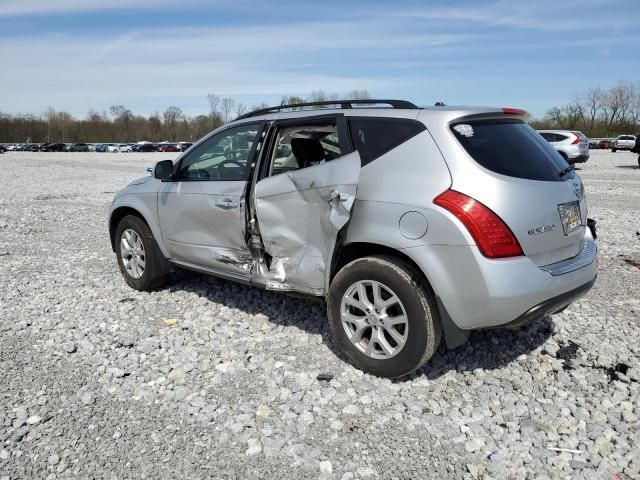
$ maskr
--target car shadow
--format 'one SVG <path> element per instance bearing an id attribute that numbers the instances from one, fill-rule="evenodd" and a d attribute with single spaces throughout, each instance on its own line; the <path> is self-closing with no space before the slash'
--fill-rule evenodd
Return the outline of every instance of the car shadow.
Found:
<path id="1" fill-rule="evenodd" d="M 474 331 L 470 335 L 466 343 L 454 349 L 448 350 L 443 341 L 436 353 L 426 365 L 406 378 L 410 380 L 421 377 L 425 377 L 431 380 L 439 378 L 451 371 L 464 372 L 478 369 L 487 370 L 495 370 L 503 368 L 522 355 L 527 355 L 545 343 L 552 334 L 556 326 L 551 317 L 545 317 L 517 330 L 509 329 L 490 329 Z"/>
<path id="2" fill-rule="evenodd" d="M 211 302 L 230 308 L 236 308 L 249 315 L 263 314 L 274 325 L 295 327 L 308 333 L 321 335 L 324 344 L 343 362 L 349 363 L 342 351 L 334 344 L 326 317 L 326 308 L 323 301 L 288 293 L 273 292 L 185 270 L 178 270 L 164 287 L 164 291 L 187 291 L 195 293 Z M 394 380 L 394 382 L 403 382 L 425 377 L 431 380 L 436 379 L 452 371 L 463 372 L 477 369 L 490 370 L 499 369 L 507 365 L 523 354 L 527 354 L 544 344 L 554 331 L 555 325 L 551 317 L 546 317 L 518 330 L 500 329 L 491 329 L 472 332 L 466 343 L 454 349 L 448 350 L 443 341 L 437 351 L 426 365 L 412 374 Z"/>
<path id="3" fill-rule="evenodd" d="M 627 169 L 632 169 L 637 170 L 635 169 L 640 169 L 640 166 L 632 165 L 616 165 L 616 168 Z"/>

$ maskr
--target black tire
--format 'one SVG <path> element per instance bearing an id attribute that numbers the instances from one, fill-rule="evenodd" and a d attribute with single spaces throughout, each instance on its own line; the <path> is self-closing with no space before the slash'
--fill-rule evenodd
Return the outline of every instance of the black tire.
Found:
<path id="1" fill-rule="evenodd" d="M 616 151 L 615 147 L 614 149 L 613 147 L 611 151 L 613 152 L 611 153 L 613 153 L 617 152 Z"/>
<path id="2" fill-rule="evenodd" d="M 118 263 L 121 272 L 127 284 L 134 289 L 141 291 L 148 291 L 156 289 L 164 283 L 165 277 L 163 273 L 161 264 L 162 256 L 151 231 L 146 223 L 138 217 L 133 215 L 127 215 L 118 224 L 115 235 L 115 246 Z M 135 231 L 141 239 L 144 246 L 144 252 L 145 262 L 143 274 L 139 278 L 135 278 L 128 273 L 123 262 L 121 250 L 121 241 L 123 232 L 128 229 Z"/>
<path id="3" fill-rule="evenodd" d="M 638 166 L 640 169 L 640 155 L 639 153 L 638 160 Z"/>
<path id="4" fill-rule="evenodd" d="M 337 273 L 330 286 L 327 302 L 328 317 L 334 341 L 345 354 L 353 365 L 362 370 L 377 376 L 393 378 L 405 376 L 423 366 L 432 356 L 438 348 L 442 335 L 441 325 L 433 294 L 421 274 L 416 272 L 409 266 L 395 258 L 384 256 L 371 256 L 355 260 L 346 265 Z M 362 352 L 349 340 L 341 321 L 341 304 L 343 296 L 351 285 L 360 280 L 371 280 L 379 282 L 390 288 L 403 304 L 408 320 L 408 333 L 404 347 L 393 357 L 386 359 L 374 359 Z"/>

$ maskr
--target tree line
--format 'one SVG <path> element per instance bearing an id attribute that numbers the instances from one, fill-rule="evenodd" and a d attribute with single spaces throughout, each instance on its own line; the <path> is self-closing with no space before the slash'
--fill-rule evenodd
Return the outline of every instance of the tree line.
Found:
<path id="1" fill-rule="evenodd" d="M 551 108 L 541 120 L 534 120 L 530 122 L 533 127 L 539 129 L 549 129 L 580 130 L 590 138 L 613 137 L 623 134 L 634 134 L 640 132 L 640 86 L 629 82 L 620 82 L 607 89 L 597 87 L 586 90 L 564 105 Z"/>
<path id="2" fill-rule="evenodd" d="M 194 141 L 220 126 L 249 111 L 268 107 L 265 103 L 249 107 L 228 97 L 220 97 L 212 93 L 206 96 L 208 113 L 194 116 L 187 115 L 178 106 L 170 106 L 166 110 L 148 116 L 136 115 L 124 105 L 114 105 L 107 111 L 99 112 L 91 109 L 85 118 L 79 119 L 66 112 L 48 108 L 42 115 L 22 114 L 11 115 L 0 112 L 0 142 L 7 143 L 81 142 L 96 143 L 126 143 L 144 140 L 153 142 L 168 141 Z M 621 82 L 607 89 L 592 88 L 576 96 L 574 100 L 564 105 L 551 108 L 542 119 L 531 119 L 529 124 L 538 129 L 557 129 L 580 130 L 590 137 L 612 137 L 620 134 L 640 132 L 640 86 L 627 82 Z M 294 104 L 309 101 L 332 101 L 340 99 L 337 94 L 330 94 L 318 89 L 305 98 L 285 94 L 280 101 L 284 104 Z M 354 90 L 343 97 L 354 99 L 370 99 L 368 90 Z"/>
<path id="3" fill-rule="evenodd" d="M 47 143 L 51 142 L 72 143 L 82 142 L 91 143 L 128 143 L 140 141 L 195 141 L 211 131 L 241 115 L 250 111 L 268 107 L 265 103 L 249 107 L 228 97 L 220 97 L 212 93 L 206 96 L 209 113 L 193 116 L 186 115 L 178 106 L 171 106 L 162 112 L 158 112 L 148 116 L 136 115 L 124 105 L 115 105 L 102 112 L 90 110 L 85 119 L 79 119 L 64 111 L 57 111 L 50 106 L 42 115 L 23 114 L 11 115 L 0 112 L 0 143 Z M 321 90 L 311 92 L 308 98 L 293 96 L 283 96 L 281 100 L 283 104 L 299 103 L 310 101 L 338 100 L 338 94 L 328 94 Z M 367 90 L 355 90 L 346 95 L 350 98 L 357 99 L 371 98 Z"/>

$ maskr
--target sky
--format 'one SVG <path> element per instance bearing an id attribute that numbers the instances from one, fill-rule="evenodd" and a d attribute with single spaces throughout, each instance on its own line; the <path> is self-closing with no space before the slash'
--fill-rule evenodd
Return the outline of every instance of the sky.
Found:
<path id="1" fill-rule="evenodd" d="M 42 114 L 49 106 L 83 118 L 89 110 L 104 111 L 119 103 L 144 116 L 176 105 L 190 116 L 208 112 L 207 94 L 211 93 L 250 105 L 279 104 L 283 94 L 307 97 L 316 89 L 342 96 L 355 89 L 366 89 L 375 98 L 401 98 L 425 106 L 440 101 L 449 104 L 523 107 L 539 118 L 550 108 L 567 102 L 586 89 L 597 86 L 608 87 L 620 81 L 640 82 L 640 0 L 466 0 L 460 1 L 430 0 L 256 0 L 0 0 L 0 112 Z"/>

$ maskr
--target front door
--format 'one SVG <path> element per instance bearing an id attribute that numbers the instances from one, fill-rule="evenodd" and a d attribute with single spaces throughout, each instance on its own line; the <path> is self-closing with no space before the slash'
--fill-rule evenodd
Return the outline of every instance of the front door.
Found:
<path id="1" fill-rule="evenodd" d="M 338 233 L 348 222 L 355 199 L 361 161 L 358 152 L 349 153 L 346 140 L 340 137 L 346 131 L 340 128 L 340 117 L 316 122 L 301 119 L 298 124 L 286 124 L 278 127 L 273 151 L 268 155 L 269 167 L 266 177 L 256 183 L 254 197 L 256 215 L 265 252 L 271 257 L 268 266 L 262 266 L 262 272 L 267 288 L 299 291 L 316 295 L 324 295 L 328 286 L 331 263 Z"/>
<path id="2" fill-rule="evenodd" d="M 174 261 L 207 268 L 220 269 L 229 273 L 234 272 L 246 276 L 251 266 L 251 256 L 245 241 L 245 195 L 249 170 L 254 159 L 263 127 L 263 123 L 252 123 L 226 129 L 214 134 L 193 148 L 179 163 L 174 181 L 163 183 L 158 194 L 158 213 L 164 243 Z"/>

